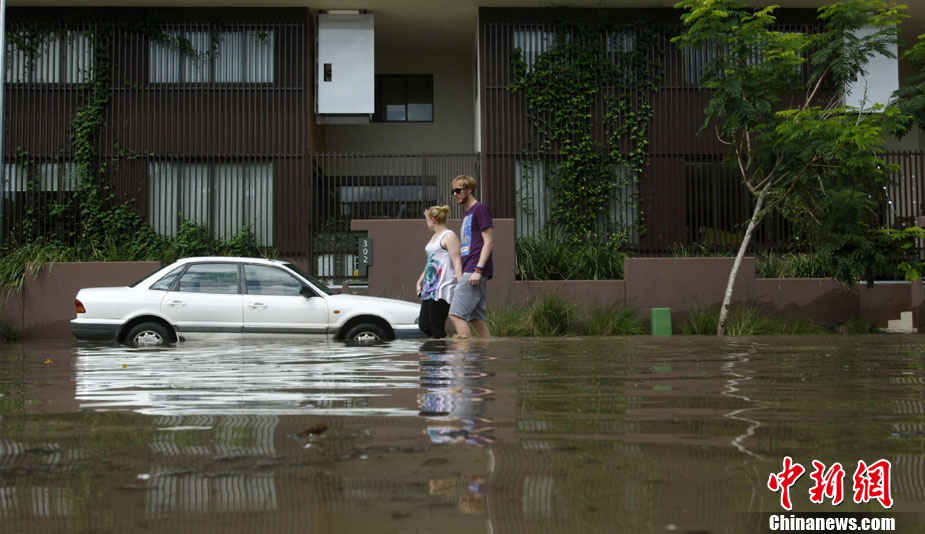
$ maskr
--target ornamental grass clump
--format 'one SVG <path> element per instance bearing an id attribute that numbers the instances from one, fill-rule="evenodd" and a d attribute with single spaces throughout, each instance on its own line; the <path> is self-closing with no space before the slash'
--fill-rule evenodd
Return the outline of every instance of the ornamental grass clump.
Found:
<path id="1" fill-rule="evenodd" d="M 575 330 L 579 323 L 579 309 L 575 304 L 564 300 L 556 295 L 549 295 L 536 300 L 530 307 L 528 315 L 530 328 L 535 336 L 560 336 L 580 333 Z"/>
<path id="2" fill-rule="evenodd" d="M 494 336 L 503 337 L 522 337 L 532 335 L 529 321 L 527 308 L 524 305 L 506 303 L 504 304 L 492 305 L 487 307 L 487 313 L 486 322 L 490 331 Z"/>
<path id="3" fill-rule="evenodd" d="M 586 335 L 597 336 L 639 335 L 646 334 L 647 330 L 635 309 L 621 306 L 616 303 L 606 307 L 598 305 L 591 309 L 587 322 Z"/>

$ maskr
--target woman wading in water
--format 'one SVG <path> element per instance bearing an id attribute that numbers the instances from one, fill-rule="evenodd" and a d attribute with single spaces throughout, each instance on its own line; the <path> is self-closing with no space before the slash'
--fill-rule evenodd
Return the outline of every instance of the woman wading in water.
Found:
<path id="1" fill-rule="evenodd" d="M 446 338 L 445 326 L 456 285 L 460 279 L 462 272 L 459 237 L 445 226 L 450 207 L 443 206 L 431 206 L 424 213 L 428 229 L 434 232 L 424 249 L 428 259 L 416 285 L 417 292 L 422 301 L 419 323 L 419 327 L 424 333 L 433 338 Z"/>

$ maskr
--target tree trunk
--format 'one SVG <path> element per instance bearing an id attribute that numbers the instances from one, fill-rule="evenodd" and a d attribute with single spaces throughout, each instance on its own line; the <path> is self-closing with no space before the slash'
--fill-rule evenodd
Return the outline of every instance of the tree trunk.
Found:
<path id="1" fill-rule="evenodd" d="M 753 232 L 759 221 L 759 217 L 761 212 L 768 187 L 766 187 L 760 191 L 756 200 L 756 204 L 731 270 L 729 277 L 720 312 L 717 327 L 717 335 L 721 336 L 725 335 L 727 316 L 732 297 L 733 289 L 741 263 L 749 244 Z"/>

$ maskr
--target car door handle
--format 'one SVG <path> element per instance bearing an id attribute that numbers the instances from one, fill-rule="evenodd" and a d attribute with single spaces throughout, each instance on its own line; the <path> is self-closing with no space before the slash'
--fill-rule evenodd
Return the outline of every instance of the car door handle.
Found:
<path id="1" fill-rule="evenodd" d="M 169 302 L 166 304 L 170 307 L 181 307 L 185 306 L 185 302 L 183 301 L 178 300 L 174 300 Z"/>
<path id="2" fill-rule="evenodd" d="M 267 305 L 263 303 L 255 302 L 253 302 L 248 304 L 248 308 L 249 307 L 253 309 L 266 309 Z"/>

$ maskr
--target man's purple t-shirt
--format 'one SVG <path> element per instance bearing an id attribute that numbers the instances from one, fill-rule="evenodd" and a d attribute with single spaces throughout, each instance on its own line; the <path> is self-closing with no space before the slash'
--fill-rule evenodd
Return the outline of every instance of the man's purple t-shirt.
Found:
<path id="1" fill-rule="evenodd" d="M 477 201 L 472 207 L 467 210 L 463 216 L 460 235 L 462 268 L 463 273 L 472 273 L 477 265 L 484 243 L 481 231 L 493 227 L 492 216 L 486 205 Z M 483 269 L 483 275 L 490 279 L 493 274 L 493 263 L 490 255 Z"/>

